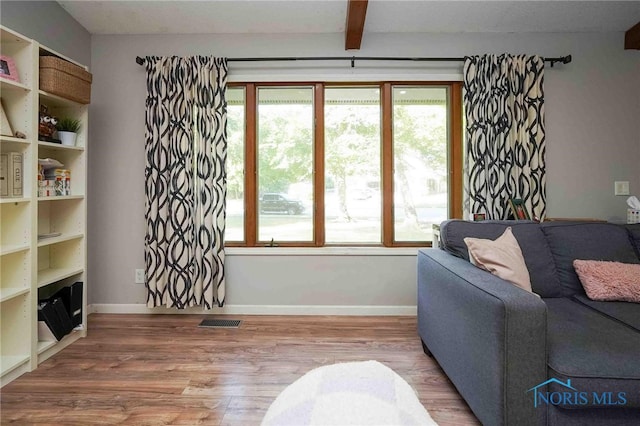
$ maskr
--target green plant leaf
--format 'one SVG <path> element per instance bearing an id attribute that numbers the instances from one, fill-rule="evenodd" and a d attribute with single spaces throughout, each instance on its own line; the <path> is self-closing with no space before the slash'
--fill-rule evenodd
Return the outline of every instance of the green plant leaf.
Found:
<path id="1" fill-rule="evenodd" d="M 59 131 L 64 131 L 78 133 L 81 127 L 81 123 L 80 120 L 67 117 L 59 119 L 56 125 L 56 129 Z"/>

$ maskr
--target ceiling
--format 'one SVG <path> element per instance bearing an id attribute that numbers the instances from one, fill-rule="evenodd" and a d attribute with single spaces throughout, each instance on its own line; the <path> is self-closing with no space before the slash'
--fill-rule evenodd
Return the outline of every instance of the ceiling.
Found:
<path id="1" fill-rule="evenodd" d="M 284 1 L 262 0 L 156 1 L 96 1 L 92 0 L 74 1 L 59 0 L 59 4 L 92 34 L 148 34 L 227 33 L 232 34 L 251 33 L 340 33 L 345 31 L 347 0 L 292 0 Z M 388 0 L 369 0 L 364 30 L 365 38 L 367 33 L 435 32 L 440 33 L 479 32 L 597 32 L 626 31 L 640 21 L 640 1 L 562 1 L 558 0 L 536 1 L 474 1 Z"/>

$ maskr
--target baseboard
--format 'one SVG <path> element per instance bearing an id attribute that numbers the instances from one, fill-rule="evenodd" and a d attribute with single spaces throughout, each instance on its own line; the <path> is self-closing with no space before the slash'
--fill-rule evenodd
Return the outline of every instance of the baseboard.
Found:
<path id="1" fill-rule="evenodd" d="M 93 304 L 88 306 L 88 313 L 135 314 L 213 314 L 256 315 L 339 315 L 362 316 L 417 316 L 417 306 L 379 306 L 373 305 L 363 306 L 299 305 L 226 305 L 221 308 L 215 308 L 211 310 L 205 310 L 195 307 L 182 310 L 163 308 L 164 307 L 149 308 L 144 304 Z"/>

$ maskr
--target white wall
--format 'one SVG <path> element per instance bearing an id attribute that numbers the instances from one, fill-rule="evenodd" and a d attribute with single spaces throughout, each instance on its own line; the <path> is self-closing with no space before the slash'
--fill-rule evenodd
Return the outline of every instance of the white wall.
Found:
<path id="1" fill-rule="evenodd" d="M 76 21 L 55 1 L 2 1 L 0 6 L 0 20 L 3 25 L 28 37 L 38 41 L 39 43 L 87 66 L 91 66 L 91 34 Z"/>
<path id="2" fill-rule="evenodd" d="M 573 63 L 548 69 L 545 77 L 548 169 L 548 197 L 549 215 L 559 217 L 596 217 L 617 220 L 626 215 L 623 198 L 613 196 L 613 180 L 630 180 L 632 193 L 640 193 L 640 56 L 638 51 L 623 51 L 623 33 L 604 34 L 461 34 L 455 35 L 367 34 L 360 52 L 343 52 L 343 34 L 287 35 L 186 35 L 112 36 L 94 35 L 92 40 L 93 88 L 91 111 L 91 125 L 89 223 L 89 259 L 90 303 L 101 304 L 145 303 L 144 287 L 133 283 L 133 269 L 143 267 L 144 215 L 144 125 L 145 71 L 135 63 L 135 56 L 209 54 L 234 57 L 253 56 L 351 56 L 460 56 L 485 53 L 535 53 L 545 56 L 574 55 Z M 266 256 L 228 255 L 227 303 L 231 305 L 334 305 L 399 306 L 416 305 L 415 256 Z M 399 63 L 387 68 L 365 63 L 351 70 L 348 64 L 304 64 L 305 68 L 294 70 L 278 64 L 266 71 L 246 71 L 231 63 L 231 78 L 263 74 L 274 81 L 284 74 L 290 80 L 294 74 L 307 79 L 324 75 L 347 81 L 371 75 L 386 79 L 423 78 L 427 74 L 442 77 L 460 73 L 460 64 L 431 65 L 429 69 L 409 70 Z"/>

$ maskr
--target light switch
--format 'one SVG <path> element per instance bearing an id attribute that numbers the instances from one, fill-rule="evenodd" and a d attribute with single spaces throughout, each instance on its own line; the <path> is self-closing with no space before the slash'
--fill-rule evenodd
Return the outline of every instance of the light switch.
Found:
<path id="1" fill-rule="evenodd" d="M 136 269 L 135 272 L 135 283 L 138 284 L 144 284 L 145 282 L 145 273 L 144 269 Z"/>
<path id="2" fill-rule="evenodd" d="M 627 181 L 615 181 L 615 187 L 614 192 L 616 196 L 622 196 L 629 195 L 629 182 Z"/>

